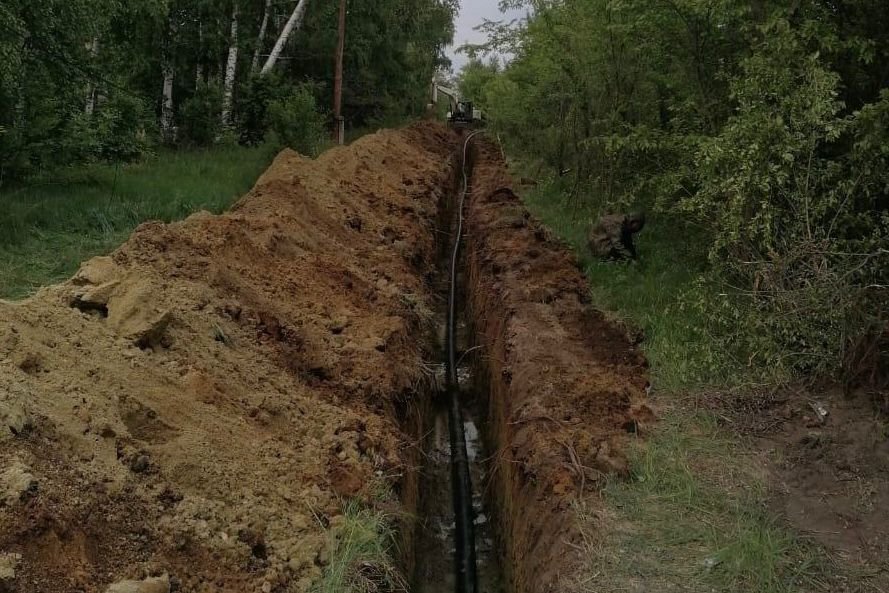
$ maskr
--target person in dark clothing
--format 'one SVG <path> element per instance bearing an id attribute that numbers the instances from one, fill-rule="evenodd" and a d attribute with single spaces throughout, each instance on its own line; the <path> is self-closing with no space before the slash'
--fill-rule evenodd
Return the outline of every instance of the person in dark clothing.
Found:
<path id="1" fill-rule="evenodd" d="M 634 213 L 629 215 L 613 214 L 604 216 L 595 224 L 591 228 L 588 234 L 588 245 L 594 256 L 605 260 L 616 260 L 637 259 L 633 236 L 641 231 L 645 224 L 645 216 L 641 213 Z"/>

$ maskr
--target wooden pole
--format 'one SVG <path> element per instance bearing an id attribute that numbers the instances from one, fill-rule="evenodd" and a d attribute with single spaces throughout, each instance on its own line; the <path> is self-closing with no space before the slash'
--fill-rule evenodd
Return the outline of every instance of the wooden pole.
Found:
<path id="1" fill-rule="evenodd" d="M 340 0 L 338 36 L 338 43 L 336 55 L 336 64 L 334 90 L 334 139 L 340 145 L 344 144 L 344 119 L 342 113 L 343 60 L 344 56 L 346 25 L 346 16 L 347 0 Z"/>

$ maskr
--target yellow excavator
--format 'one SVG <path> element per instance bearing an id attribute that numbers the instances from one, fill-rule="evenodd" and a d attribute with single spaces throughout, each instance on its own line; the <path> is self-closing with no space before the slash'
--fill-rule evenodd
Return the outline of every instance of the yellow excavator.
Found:
<path id="1" fill-rule="evenodd" d="M 444 86 L 433 80 L 431 90 L 431 95 L 432 101 L 429 109 L 434 110 L 438 103 L 441 94 L 449 98 L 449 109 L 447 114 L 447 118 L 450 125 L 454 127 L 472 127 L 482 124 L 484 120 L 482 112 L 474 107 L 471 101 L 462 100 L 458 91 L 454 89 Z"/>

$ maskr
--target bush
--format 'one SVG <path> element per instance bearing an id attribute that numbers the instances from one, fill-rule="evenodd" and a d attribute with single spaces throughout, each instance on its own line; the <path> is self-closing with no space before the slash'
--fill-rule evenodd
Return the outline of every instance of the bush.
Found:
<path id="1" fill-rule="evenodd" d="M 275 101 L 284 100 L 292 90 L 291 85 L 283 80 L 278 74 L 270 73 L 265 75 L 255 74 L 245 83 L 238 97 L 237 104 L 237 110 L 240 127 L 240 140 L 242 144 L 255 145 L 263 141 L 269 128 L 268 110 L 270 105 Z"/>
<path id="2" fill-rule="evenodd" d="M 874 330 L 875 319 L 866 312 L 881 301 L 886 304 L 885 291 L 875 293 L 872 287 L 886 285 L 889 260 L 886 248 L 886 139 L 871 138 L 884 128 L 871 122 L 886 115 L 875 107 L 851 117 L 842 115 L 843 104 L 838 100 L 840 81 L 801 35 L 780 18 L 763 29 L 762 41 L 750 57 L 742 61 L 741 73 L 732 81 L 732 94 L 739 107 L 718 135 L 703 144 L 695 159 L 699 191 L 682 201 L 680 207 L 714 229 L 710 246 L 711 276 L 724 284 L 723 295 L 702 304 L 726 346 L 763 369 L 779 375 L 839 376 L 851 347 Z"/>
<path id="3" fill-rule="evenodd" d="M 312 156 L 316 155 L 323 142 L 325 117 L 318 110 L 314 96 L 309 88 L 300 85 L 288 97 L 274 101 L 270 105 L 268 111 L 268 119 L 270 127 L 277 135 L 281 143 L 303 154 Z"/>
<path id="4" fill-rule="evenodd" d="M 153 115 L 143 100 L 133 96 L 120 93 L 112 96 L 105 105 L 101 107 L 101 112 L 107 119 L 105 127 L 107 134 L 102 142 L 100 158 L 109 161 L 134 161 L 150 151 L 152 144 L 151 139 L 156 138 L 156 128 Z"/>
<path id="5" fill-rule="evenodd" d="M 183 123 L 180 129 L 181 139 L 184 143 L 200 146 L 207 146 L 213 144 L 221 132 L 222 89 L 216 84 L 200 84 L 193 95 L 182 103 L 180 111 L 180 118 Z"/>

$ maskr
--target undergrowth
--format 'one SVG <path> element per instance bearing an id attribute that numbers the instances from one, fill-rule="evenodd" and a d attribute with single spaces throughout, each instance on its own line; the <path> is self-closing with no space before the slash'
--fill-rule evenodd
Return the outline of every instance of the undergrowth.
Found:
<path id="1" fill-rule="evenodd" d="M 366 593 L 407 591 L 406 586 L 395 565 L 392 555 L 395 535 L 390 518 L 384 513 L 353 501 L 346 504 L 341 521 L 330 528 L 331 548 L 330 561 L 325 568 L 321 579 L 313 586 L 312 593 Z"/>
<path id="2" fill-rule="evenodd" d="M 219 213 L 252 186 L 258 176 L 268 165 L 275 151 L 271 144 L 253 148 L 230 146 L 190 152 L 163 152 L 140 163 L 129 165 L 95 165 L 70 169 L 48 176 L 31 179 L 24 186 L 5 189 L 0 193 L 0 298 L 22 298 L 41 286 L 69 277 L 83 260 L 109 251 L 124 241 L 136 226 L 148 220 L 175 221 L 201 209 Z"/>
<path id="3" fill-rule="evenodd" d="M 597 213 L 574 205 L 564 197 L 564 189 L 557 180 L 543 183 L 524 193 L 523 198 L 529 209 L 558 236 L 574 248 L 590 283 L 594 304 L 645 330 L 643 346 L 653 369 L 655 387 L 672 390 L 705 385 L 724 385 L 739 378 L 742 372 L 740 363 L 708 335 L 707 325 L 696 308 L 688 305 L 695 300 L 695 292 L 709 289 L 696 282 L 705 264 L 705 256 L 696 245 L 696 230 L 679 220 L 649 216 L 647 225 L 637 238 L 638 260 L 633 262 L 603 262 L 593 258 L 586 245 L 586 232 Z"/>

